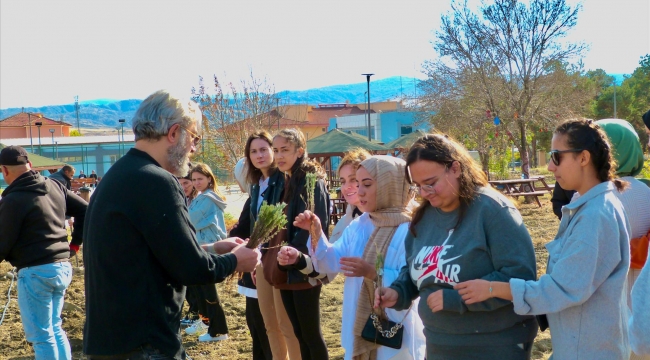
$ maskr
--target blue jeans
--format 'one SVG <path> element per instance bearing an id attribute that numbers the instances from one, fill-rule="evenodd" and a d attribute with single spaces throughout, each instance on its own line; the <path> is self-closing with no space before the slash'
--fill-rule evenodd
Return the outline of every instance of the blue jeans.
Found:
<path id="1" fill-rule="evenodd" d="M 71 360 L 71 351 L 68 339 L 61 326 L 61 313 L 64 302 L 64 294 L 72 279 L 72 268 L 69 262 L 54 263 L 23 268 L 18 273 L 18 302 L 25 334 L 27 341 L 33 344 L 36 360 L 44 359 L 51 360 L 65 359 Z"/>

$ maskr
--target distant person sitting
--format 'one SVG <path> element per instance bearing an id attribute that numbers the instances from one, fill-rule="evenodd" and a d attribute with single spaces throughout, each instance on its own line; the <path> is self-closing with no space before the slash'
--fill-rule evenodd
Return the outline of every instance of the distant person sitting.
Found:
<path id="1" fill-rule="evenodd" d="M 70 165 L 65 165 L 62 169 L 55 173 L 50 175 L 49 178 L 57 181 L 65 186 L 69 190 L 71 190 L 71 181 L 74 177 L 75 171 L 74 167 Z"/>
<path id="2" fill-rule="evenodd" d="M 84 174 L 83 170 L 80 170 L 80 174 L 78 176 L 79 179 L 86 178 L 88 177 Z"/>
<path id="3" fill-rule="evenodd" d="M 98 177 L 97 175 L 95 171 L 96 170 L 92 170 L 90 176 L 89 174 L 89 178 L 91 178 L 95 179 L 96 182 Z"/>

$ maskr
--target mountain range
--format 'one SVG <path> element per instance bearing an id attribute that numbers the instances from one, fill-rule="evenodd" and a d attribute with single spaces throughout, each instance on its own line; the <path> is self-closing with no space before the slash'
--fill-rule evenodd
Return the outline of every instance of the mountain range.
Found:
<path id="1" fill-rule="evenodd" d="M 342 103 L 363 103 L 367 101 L 367 82 L 353 84 L 328 86 L 301 91 L 281 91 L 277 93 L 281 104 L 308 104 L 312 105 Z M 80 102 L 79 118 L 80 126 L 86 128 L 117 127 L 119 119 L 125 119 L 129 123 L 143 99 L 116 100 L 112 99 L 97 99 Z M 418 95 L 417 85 L 421 80 L 414 78 L 397 76 L 370 82 L 370 92 L 371 102 L 377 102 L 398 99 L 411 98 Z M 74 103 L 64 105 L 51 105 L 39 107 L 24 107 L 25 112 L 40 113 L 51 119 L 64 121 L 76 125 L 76 116 Z M 0 109 L 0 119 L 4 119 L 22 111 L 22 108 Z M 621 74 L 612 74 L 619 86 L 625 77 Z"/>
<path id="2" fill-rule="evenodd" d="M 116 100 L 112 99 L 95 99 L 97 100 L 80 101 L 79 106 L 79 118 L 80 126 L 84 128 L 117 127 L 119 119 L 125 119 L 129 123 L 143 99 Z M 329 86 L 301 91 L 282 91 L 277 93 L 281 104 L 309 104 L 358 103 L 363 103 L 367 101 L 367 82 L 353 84 Z M 370 82 L 370 89 L 371 101 L 375 102 L 412 97 L 416 94 L 418 79 L 397 76 Z M 62 120 L 76 126 L 76 115 L 74 103 L 64 105 L 52 105 L 37 107 L 0 109 L 0 119 L 4 119 L 22 111 L 42 114 L 46 117 L 55 120 Z"/>

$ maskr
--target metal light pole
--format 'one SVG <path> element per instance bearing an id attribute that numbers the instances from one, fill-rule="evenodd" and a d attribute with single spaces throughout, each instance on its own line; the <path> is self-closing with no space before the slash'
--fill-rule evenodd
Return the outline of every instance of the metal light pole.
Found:
<path id="1" fill-rule="evenodd" d="M 31 113 L 28 113 L 29 132 L 30 139 L 30 143 L 31 153 L 34 153 L 33 144 L 32 136 L 31 121 Z"/>
<path id="2" fill-rule="evenodd" d="M 52 140 L 52 144 L 53 158 L 54 160 L 54 137 L 55 129 L 49 129 L 49 131 L 51 134 Z"/>
<path id="3" fill-rule="evenodd" d="M 42 155 L 41 140 L 40 133 L 40 129 L 42 125 L 42 122 L 36 122 L 35 125 L 37 126 L 38 130 L 39 148 L 39 155 L 43 156 Z"/>
<path id="4" fill-rule="evenodd" d="M 123 156 L 124 150 L 124 127 L 125 119 L 119 119 L 118 122 L 120 123 L 122 132 L 121 147 L 121 154 L 119 155 Z"/>
<path id="5" fill-rule="evenodd" d="M 617 113 L 616 90 L 616 80 L 614 80 L 614 87 L 613 85 L 614 91 L 614 97 L 613 101 L 614 111 L 614 119 L 618 118 L 617 117 Z"/>
<path id="6" fill-rule="evenodd" d="M 56 160 L 58 160 L 58 142 L 59 141 L 55 142 L 56 148 Z"/>
<path id="7" fill-rule="evenodd" d="M 365 76 L 366 76 L 367 84 L 367 94 L 368 98 L 367 113 L 367 118 L 368 136 L 368 140 L 371 141 L 371 129 L 370 108 L 370 85 L 369 87 L 370 77 L 375 74 L 373 74 L 367 73 L 369 74 L 361 74 Z"/>

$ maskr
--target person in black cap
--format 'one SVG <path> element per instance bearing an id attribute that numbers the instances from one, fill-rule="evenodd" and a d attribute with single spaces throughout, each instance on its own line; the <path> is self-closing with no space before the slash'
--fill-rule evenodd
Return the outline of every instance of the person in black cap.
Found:
<path id="1" fill-rule="evenodd" d="M 9 186 L 4 190 L 0 204 L 0 228 L 2 232 L 0 244 L 0 262 L 6 260 L 18 269 L 18 301 L 24 330 L 27 341 L 33 344 L 36 359 L 71 359 L 71 352 L 68 339 L 61 326 L 62 321 L 60 316 L 64 302 L 64 294 L 72 279 L 72 268 L 69 262 L 70 251 L 65 226 L 66 215 L 75 217 L 83 225 L 87 205 L 85 201 L 67 189 L 60 183 L 44 177 L 32 169 L 27 153 L 22 147 L 10 146 L 0 151 L 0 166 L 5 180 Z M 73 242 L 80 244 L 83 236 L 83 226 L 77 226 L 72 233 Z"/>

